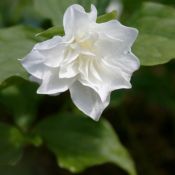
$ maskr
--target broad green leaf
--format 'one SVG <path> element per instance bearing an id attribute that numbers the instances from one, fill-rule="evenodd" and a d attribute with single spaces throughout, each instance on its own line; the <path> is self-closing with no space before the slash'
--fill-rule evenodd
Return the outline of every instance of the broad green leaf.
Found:
<path id="1" fill-rule="evenodd" d="M 95 0 L 35 0 L 34 3 L 36 11 L 38 11 L 39 14 L 47 19 L 51 19 L 53 25 L 57 25 L 62 26 L 63 22 L 63 16 L 65 11 L 69 6 L 74 4 L 78 4 L 82 5 L 85 9 L 89 11 L 90 9 L 90 5 L 92 4 L 96 5 L 96 6 L 99 11 L 98 11 L 100 15 L 104 13 L 107 5 L 108 5 L 110 1 L 108 0 L 99 0 L 101 1 Z"/>
<path id="2" fill-rule="evenodd" d="M 68 169 L 72 172 L 79 172 L 91 166 L 102 164 L 108 162 L 114 163 L 126 171 L 131 175 L 136 175 L 134 164 L 128 152 L 120 142 L 117 136 L 111 126 L 106 120 L 102 120 L 98 123 L 93 121 L 90 119 L 77 116 L 72 116 L 72 114 L 61 114 L 63 115 L 48 118 L 41 122 L 37 127 L 36 131 L 43 139 L 47 145 L 50 150 L 56 155 L 58 162 L 59 166 Z"/>
<path id="3" fill-rule="evenodd" d="M 22 154 L 23 136 L 18 129 L 9 125 L 2 123 L 0 123 L 0 165 L 5 165 L 9 164 L 12 165 L 16 163 L 20 158 Z"/>
<path id="4" fill-rule="evenodd" d="M 27 130 L 33 122 L 35 119 L 37 115 L 37 110 L 39 103 L 40 100 L 42 96 L 37 95 L 36 93 L 37 85 L 33 83 L 27 81 L 16 77 L 17 78 L 13 78 L 9 79 L 2 84 L 5 85 L 1 87 L 0 96 L 0 104 L 3 104 L 11 115 L 15 118 L 14 119 L 15 124 L 23 130 Z"/>
<path id="5" fill-rule="evenodd" d="M 23 58 L 31 49 L 32 47 L 36 42 L 34 36 L 38 31 L 38 30 L 21 26 L 15 26 L 15 27 L 0 29 L 0 85 L 5 80 L 11 77 L 12 76 L 19 76 L 25 78 L 27 78 L 27 74 L 25 70 L 22 67 L 20 63 L 19 59 Z"/>
<path id="6" fill-rule="evenodd" d="M 174 8 L 159 4 L 155 3 L 144 3 L 143 7 L 135 14 L 130 22 L 131 24 L 139 30 L 139 34 L 138 39 L 137 39 L 133 49 L 135 54 L 137 55 L 140 60 L 142 65 L 153 65 L 162 64 L 167 62 L 174 58 L 175 58 L 175 10 Z"/>

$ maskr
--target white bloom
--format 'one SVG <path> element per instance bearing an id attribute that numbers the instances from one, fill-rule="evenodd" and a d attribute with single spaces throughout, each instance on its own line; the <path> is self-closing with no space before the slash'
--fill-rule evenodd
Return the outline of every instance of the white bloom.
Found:
<path id="1" fill-rule="evenodd" d="M 110 93 L 114 90 L 122 88 L 131 88 L 130 79 L 133 72 L 139 68 L 139 60 L 131 52 L 131 47 L 136 38 L 138 33 L 136 29 L 123 26 L 119 21 L 114 20 L 100 24 L 96 23 L 97 13 L 95 6 L 91 5 L 91 13 L 86 13 L 83 7 L 79 5 L 72 5 L 65 11 L 63 22 L 65 32 L 65 36 L 56 36 L 46 41 L 36 44 L 28 55 L 21 61 L 23 66 L 31 75 L 31 79 L 37 81 L 40 85 L 37 91 L 38 94 L 59 94 L 69 89 L 73 101 L 76 106 L 87 115 L 97 121 L 104 109 L 108 106 L 110 99 Z"/>

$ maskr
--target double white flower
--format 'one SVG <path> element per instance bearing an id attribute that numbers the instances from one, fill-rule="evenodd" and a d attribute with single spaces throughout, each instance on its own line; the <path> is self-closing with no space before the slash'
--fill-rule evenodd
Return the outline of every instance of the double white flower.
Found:
<path id="1" fill-rule="evenodd" d="M 38 94 L 59 94 L 69 89 L 73 101 L 76 106 L 87 115 L 97 121 L 104 109 L 108 106 L 110 99 L 110 95 L 113 90 L 124 88 L 131 88 L 130 79 L 133 72 L 139 68 L 139 62 L 136 56 L 131 53 L 131 47 L 136 38 L 138 33 L 136 29 L 123 26 L 116 20 L 98 24 L 96 23 L 97 15 L 97 9 L 92 4 L 90 13 L 86 13 L 83 7 L 79 5 L 71 5 L 66 11 L 64 15 L 63 23 L 65 34 L 65 36 L 56 36 L 46 41 L 36 44 L 28 55 L 21 61 L 23 66 L 31 75 L 33 80 L 37 81 L 40 85 L 37 91 Z"/>

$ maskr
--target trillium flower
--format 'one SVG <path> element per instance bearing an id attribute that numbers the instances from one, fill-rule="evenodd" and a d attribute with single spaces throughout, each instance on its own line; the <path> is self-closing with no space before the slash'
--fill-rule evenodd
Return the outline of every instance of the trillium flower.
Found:
<path id="1" fill-rule="evenodd" d="M 118 20 L 113 20 L 103 23 L 96 23 L 97 13 L 95 6 L 91 5 L 91 10 L 88 14 L 82 6 L 76 4 L 69 7 L 64 14 L 63 23 L 65 34 L 63 37 L 59 36 L 55 36 L 51 39 L 36 44 L 31 51 L 21 62 L 24 68 L 28 71 L 31 76 L 31 79 L 38 82 L 40 86 L 37 91 L 38 94 L 43 94 L 56 95 L 68 90 L 75 105 L 82 111 L 93 119 L 98 120 L 104 110 L 108 105 L 110 101 L 110 95 L 113 90 L 124 88 L 131 88 L 130 79 L 133 72 L 139 68 L 139 62 L 136 56 L 131 51 L 131 47 L 137 36 L 138 32 L 136 29 L 124 26 Z"/>

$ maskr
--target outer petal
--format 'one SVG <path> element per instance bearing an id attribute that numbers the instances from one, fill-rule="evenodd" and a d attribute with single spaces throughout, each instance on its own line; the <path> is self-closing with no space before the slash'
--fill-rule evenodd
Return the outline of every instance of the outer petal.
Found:
<path id="1" fill-rule="evenodd" d="M 119 40 L 116 39 L 116 40 L 110 38 L 106 38 L 104 37 L 103 39 L 99 39 L 95 44 L 96 51 L 97 55 L 103 59 L 103 58 L 107 57 L 107 58 L 111 56 L 112 55 L 116 55 L 116 57 L 119 57 L 130 50 L 130 47 L 126 45 L 125 44 L 123 41 Z"/>
<path id="2" fill-rule="evenodd" d="M 86 31 L 87 33 L 88 26 L 89 26 L 91 22 L 95 22 L 97 17 L 97 12 L 95 6 L 92 5 L 91 8 L 92 11 L 90 13 L 86 13 L 83 7 L 77 4 L 73 4 L 75 5 L 70 6 L 66 11 L 63 18 L 63 24 L 65 32 L 66 35 L 70 36 L 70 37 L 75 35 L 75 33 L 82 33 L 79 31 Z"/>
<path id="3" fill-rule="evenodd" d="M 39 79 L 42 79 L 43 74 L 48 68 L 43 64 L 44 60 L 43 54 L 42 56 L 37 50 L 32 50 L 26 57 L 21 60 L 21 62 L 23 66 L 30 74 Z"/>
<path id="4" fill-rule="evenodd" d="M 56 46 L 60 43 L 62 42 L 62 37 L 58 36 L 54 36 L 54 37 L 50 39 L 39 43 L 34 46 L 34 49 L 39 50 L 43 50 L 52 48 Z"/>
<path id="5" fill-rule="evenodd" d="M 93 21 L 96 22 L 97 16 L 97 9 L 96 8 L 92 3 L 91 7 L 91 11 L 87 14 L 89 14 L 89 18 Z"/>
<path id="6" fill-rule="evenodd" d="M 100 98 L 96 92 L 92 89 L 89 87 L 82 85 L 80 82 L 76 81 L 70 88 L 71 97 L 75 105 L 82 111 L 87 115 L 91 117 L 93 119 L 97 121 L 98 121 L 104 109 L 108 106 L 110 99 L 110 94 L 108 94 L 108 96 L 106 99 L 106 101 L 102 102 Z"/>
<path id="7" fill-rule="evenodd" d="M 62 38 L 58 36 L 53 37 L 53 38 L 43 42 L 39 43 L 34 46 L 32 50 L 26 57 L 21 60 L 21 62 L 23 66 L 30 74 L 39 79 L 42 79 L 43 72 L 45 72 L 45 70 L 49 69 L 48 66 L 55 67 L 59 66 L 63 58 L 64 54 L 65 43 L 64 45 L 62 42 Z"/>
<path id="8" fill-rule="evenodd" d="M 137 70 L 140 66 L 140 62 L 138 58 L 130 51 L 127 53 L 126 53 L 120 57 L 116 58 L 116 56 L 114 55 L 109 58 L 106 58 L 105 61 L 109 63 L 107 64 L 113 65 L 111 66 L 115 66 L 121 69 L 122 72 L 131 76 L 133 72 Z"/>
<path id="9" fill-rule="evenodd" d="M 44 58 L 43 61 L 44 64 L 50 67 L 58 67 L 62 61 L 64 57 L 64 53 L 67 45 L 68 44 L 64 42 L 62 37 L 56 36 L 51 39 L 39 43 L 34 46 L 33 50 L 37 50 L 43 57 Z"/>
<path id="10" fill-rule="evenodd" d="M 66 49 L 66 45 L 61 43 L 55 47 L 49 49 L 41 50 L 39 51 L 42 56 L 43 54 L 44 60 L 44 64 L 50 67 L 59 67 L 62 62 L 64 59 L 64 54 Z"/>
<path id="11" fill-rule="evenodd" d="M 108 36 L 110 38 L 122 41 L 123 43 L 124 41 L 125 46 L 131 47 L 134 41 L 135 41 L 138 34 L 138 30 L 134 28 L 123 26 L 119 21 L 115 20 L 111 20 L 111 21 L 105 23 L 97 24 L 94 29 L 98 31 L 101 35 L 102 38 L 104 38 L 104 35 Z"/>
<path id="12" fill-rule="evenodd" d="M 107 97 L 110 92 L 117 89 L 126 88 L 126 89 L 131 88 L 130 80 L 131 74 L 126 72 L 119 67 L 113 65 L 104 60 L 97 61 L 93 61 L 86 59 L 86 65 L 82 64 L 81 67 L 80 72 L 81 70 L 81 76 L 79 79 L 80 82 L 84 85 L 90 87 L 96 91 L 100 97 L 102 101 L 105 101 Z"/>
<path id="13" fill-rule="evenodd" d="M 53 69 L 51 70 L 45 71 L 43 76 L 43 80 L 41 86 L 38 88 L 37 93 L 40 94 L 57 94 L 65 91 L 68 90 L 69 86 L 73 83 L 74 79 L 72 78 L 67 79 L 63 79 L 59 78 L 58 70 L 57 69 Z"/>

